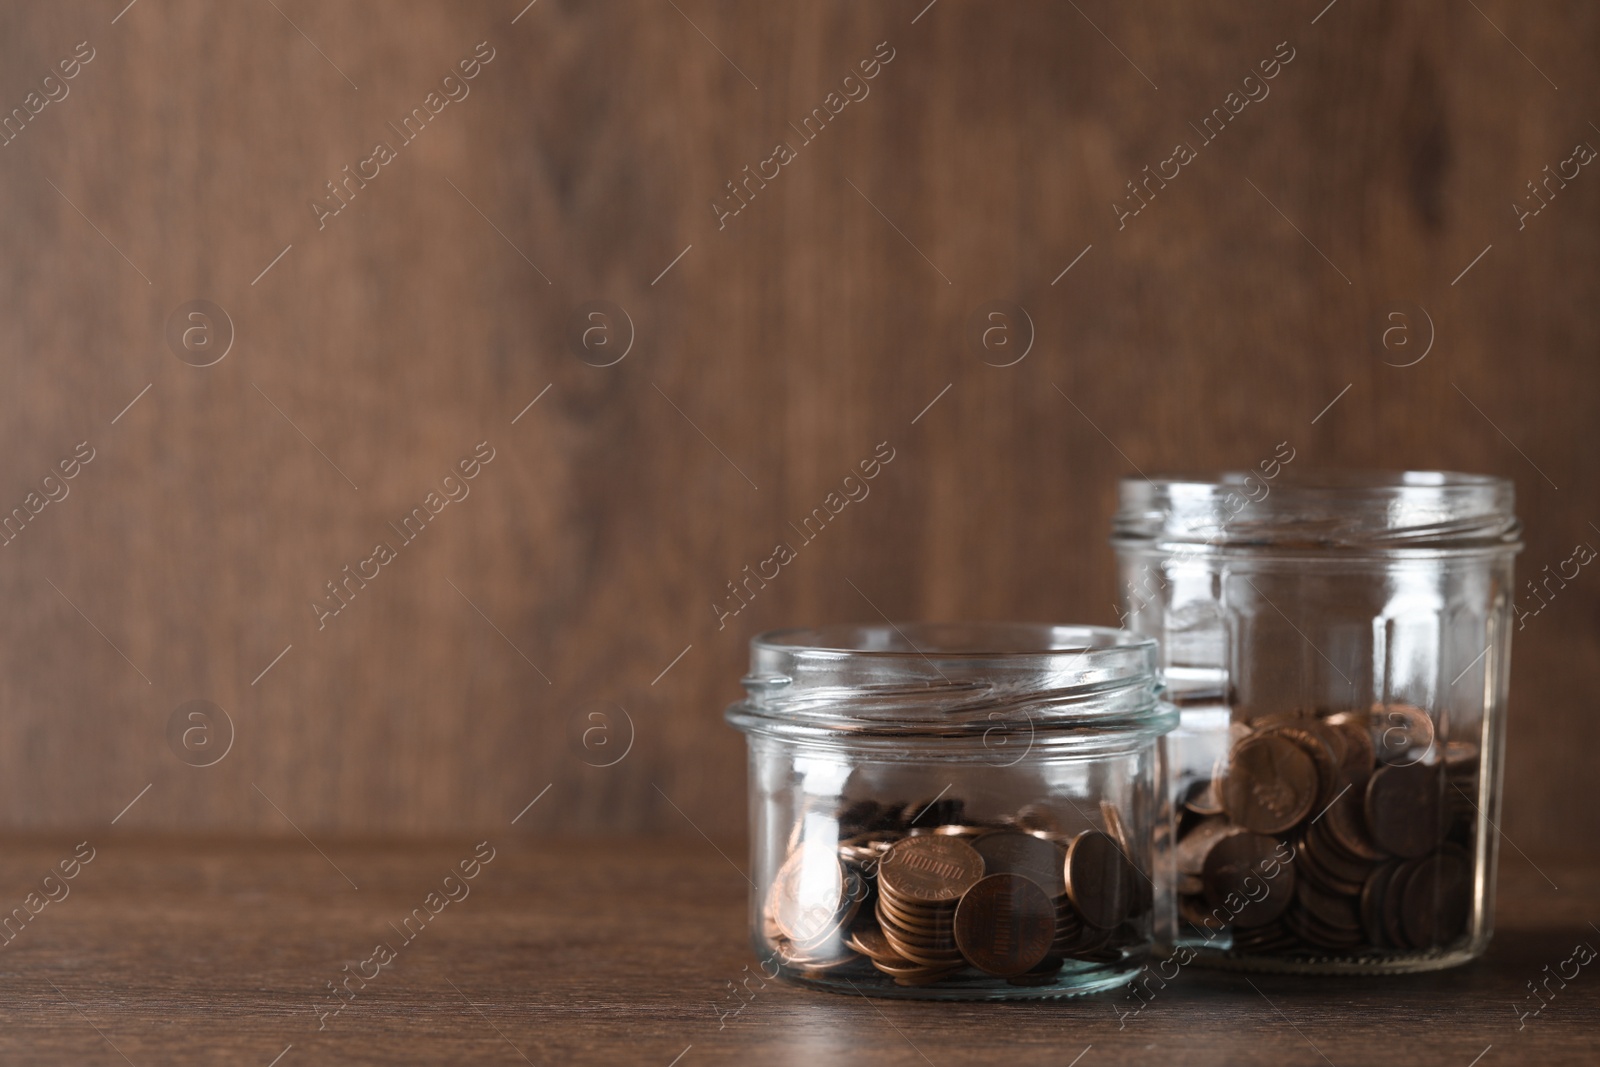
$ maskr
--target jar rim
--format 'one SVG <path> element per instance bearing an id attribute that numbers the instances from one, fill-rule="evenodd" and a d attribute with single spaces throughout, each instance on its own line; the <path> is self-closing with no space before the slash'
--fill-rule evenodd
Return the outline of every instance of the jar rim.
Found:
<path id="1" fill-rule="evenodd" d="M 1110 627 L 998 622 L 883 622 L 784 629 L 760 634 L 750 640 L 750 669 L 743 681 L 748 697 L 728 707 L 727 719 L 739 729 L 802 738 L 983 738 L 989 741 L 1010 733 L 1089 733 L 1160 734 L 1172 726 L 1159 699 L 1156 640 Z"/>
<path id="2" fill-rule="evenodd" d="M 1520 547 L 1520 525 L 1515 516 L 1515 484 L 1499 476 L 1439 470 L 1285 470 L 1273 463 L 1271 472 L 1235 470 L 1151 478 L 1125 477 L 1120 486 L 1120 509 L 1115 517 L 1113 542 L 1122 548 L 1144 543 L 1196 545 L 1219 549 L 1262 547 L 1334 549 L 1459 549 Z"/>
<path id="3" fill-rule="evenodd" d="M 901 656 L 919 659 L 945 657 L 958 659 L 1072 655 L 1119 648 L 1154 648 L 1156 640 L 1123 630 L 1103 626 L 1016 622 L 931 622 L 839 623 L 810 627 L 791 627 L 762 632 L 751 639 L 752 655 L 757 649 L 801 655 L 808 653 L 885 657 Z"/>

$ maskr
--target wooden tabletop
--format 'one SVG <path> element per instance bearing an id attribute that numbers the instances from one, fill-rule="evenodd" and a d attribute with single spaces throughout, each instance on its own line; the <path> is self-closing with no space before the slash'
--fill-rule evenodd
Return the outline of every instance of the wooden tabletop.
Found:
<path id="1" fill-rule="evenodd" d="M 196 842 L 110 840 L 12 842 L 0 852 L 0 907 L 38 911 L 25 924 L 15 917 L 0 956 L 0 1063 L 301 1065 L 345 1063 L 624 1064 L 689 1067 L 715 1063 L 1030 1064 L 1430 1064 L 1493 1067 L 1508 1063 L 1593 1064 L 1600 1060 L 1600 961 L 1578 969 L 1573 948 L 1600 945 L 1600 864 L 1540 866 L 1509 854 L 1500 881 L 1499 931 L 1487 959 L 1455 971 L 1421 976 L 1343 980 L 1240 975 L 1188 968 L 1142 1008 L 1125 991 L 1066 1001 L 998 1005 L 871 1001 L 760 981 L 746 938 L 746 882 L 734 865 L 741 853 L 700 840 L 396 844 L 290 841 Z M 338 1013 L 329 985 L 359 972 L 372 977 L 352 980 Z M 1548 980 L 1547 1000 L 1534 1001 L 1527 985 Z"/>

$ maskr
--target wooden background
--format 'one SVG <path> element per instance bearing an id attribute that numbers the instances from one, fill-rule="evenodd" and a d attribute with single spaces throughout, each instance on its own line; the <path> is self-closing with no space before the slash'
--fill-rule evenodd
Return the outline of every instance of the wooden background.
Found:
<path id="1" fill-rule="evenodd" d="M 1116 591 L 1106 534 L 1119 475 L 1162 468 L 1254 464 L 1288 440 L 1301 464 L 1464 469 L 1514 477 L 1527 530 L 1523 577 L 1599 541 L 1595 254 L 1600 178 L 1586 169 L 1520 230 L 1512 202 L 1583 140 L 1600 146 L 1594 58 L 1600 14 L 1584 3 L 1057 3 L 567 2 L 448 4 L 93 0 L 0 10 L 0 108 L 19 106 L 83 40 L 95 57 L 0 153 L 0 509 L 18 506 L 80 441 L 96 456 L 0 555 L 0 826 L 18 832 L 106 825 L 149 832 L 403 836 L 498 826 L 551 786 L 516 827 L 531 834 L 631 832 L 738 837 L 744 824 L 742 740 L 722 723 L 753 632 L 779 625 L 894 616 L 1112 622 Z M 1516 635 L 1504 832 L 1533 858 L 1600 845 L 1600 806 L 1584 800 L 1600 738 L 1600 576 L 1586 570 Z M 895 460 L 748 608 L 720 629 L 713 603 L 882 441 Z M 483 440 L 494 461 L 323 630 L 310 605 Z M 747 163 L 753 167 L 883 41 L 893 61 L 721 231 L 711 204 Z M 311 203 L 483 41 L 494 59 L 321 230 Z M 1121 230 L 1112 206 L 1285 40 L 1295 56 L 1254 103 Z M 202 369 L 178 360 L 163 336 L 169 314 L 197 298 L 225 308 L 235 335 L 226 359 Z M 220 704 L 234 727 L 226 758 L 203 769 L 179 761 L 166 736 L 174 708 L 196 698 Z M 967 340 L 968 322 L 990 300 L 1025 306 L 1037 335 L 1025 360 L 1005 369 Z M 624 308 L 636 337 L 620 364 L 588 366 L 568 343 L 575 312 L 596 299 Z M 1376 340 L 1394 309 L 1411 315 L 1413 347 L 1386 349 Z"/>

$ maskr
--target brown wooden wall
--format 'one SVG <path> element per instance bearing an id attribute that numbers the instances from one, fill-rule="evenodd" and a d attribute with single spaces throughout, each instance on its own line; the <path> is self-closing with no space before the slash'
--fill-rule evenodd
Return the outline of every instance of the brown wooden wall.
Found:
<path id="1" fill-rule="evenodd" d="M 1517 218 L 1529 182 L 1600 140 L 1599 13 L 1585 3 L 981 3 L 641 2 L 350 3 L 93 0 L 0 9 L 0 107 L 24 109 L 0 151 L 0 508 L 42 506 L 0 553 L 0 824 L 25 831 L 107 823 L 150 831 L 403 835 L 501 825 L 550 784 L 519 830 L 740 834 L 744 820 L 742 740 L 723 724 L 752 633 L 778 625 L 888 616 L 1112 622 L 1115 585 L 1106 535 L 1118 476 L 1164 468 L 1253 464 L 1289 440 L 1303 465 L 1445 467 L 1514 477 L 1527 530 L 1524 575 L 1600 541 L 1596 301 L 1600 171 L 1582 166 L 1538 214 Z M 1600 845 L 1600 806 L 1585 801 L 1600 740 L 1600 573 L 1585 571 L 1517 634 L 1504 831 L 1532 855 Z M 883 442 L 894 459 L 742 612 L 720 626 L 714 603 Z M 197 698 L 225 708 L 235 737 L 220 763 L 186 766 L 168 739 L 175 708 Z M 968 324 L 992 301 L 1025 307 L 1037 338 L 1020 364 L 971 343 Z M 1210 144 L 1194 129 L 1273 54 L 1292 56 Z M 168 320 L 199 299 L 223 308 L 234 336 L 224 359 L 204 368 L 228 328 L 168 342 Z M 1181 142 L 1197 152 L 1136 216 L 1113 208 Z M 378 570 L 335 617 L 312 608 L 347 565 Z M 457 493 L 409 544 L 390 527 L 444 489 Z M 734 215 L 726 184 L 748 166 L 773 174 Z M 1410 348 L 1380 343 L 1391 311 L 1408 315 Z M 429 119 L 409 144 L 391 128 L 416 107 Z M 793 128 L 816 107 L 830 120 L 809 143 Z M 472 481 L 440 483 L 485 441 Z M 479 49 L 471 81 L 441 81 Z M 345 206 L 327 191 L 350 167 Z M 77 477 L 44 483 L 64 459 Z M 364 564 L 384 540 L 397 558 Z"/>

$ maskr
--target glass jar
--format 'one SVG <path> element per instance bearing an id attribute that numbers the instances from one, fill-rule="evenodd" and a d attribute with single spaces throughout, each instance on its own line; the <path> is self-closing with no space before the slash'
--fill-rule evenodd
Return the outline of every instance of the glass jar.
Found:
<path id="1" fill-rule="evenodd" d="M 1491 935 L 1505 707 L 1509 664 L 1513 558 L 1520 546 L 1511 482 L 1498 478 L 1441 472 L 1374 473 L 1291 479 L 1275 459 L 1258 470 L 1196 479 L 1124 479 L 1113 541 L 1120 561 L 1126 627 L 1159 641 L 1167 697 L 1180 708 L 1180 727 L 1168 738 L 1171 851 L 1160 859 L 1175 883 L 1180 943 L 1212 963 L 1304 972 L 1401 972 L 1445 968 L 1481 955 Z"/>
<path id="2" fill-rule="evenodd" d="M 1014 999 L 1056 997 L 1110 987 L 1139 971 L 1151 952 L 1157 893 L 1151 879 L 1151 828 L 1163 801 L 1158 739 L 1176 723 L 1176 713 L 1157 698 L 1155 642 L 1112 629 L 1024 624 L 878 624 L 771 632 L 752 639 L 746 699 L 728 708 L 727 719 L 748 736 L 753 939 L 764 972 L 848 994 L 945 999 Z"/>

